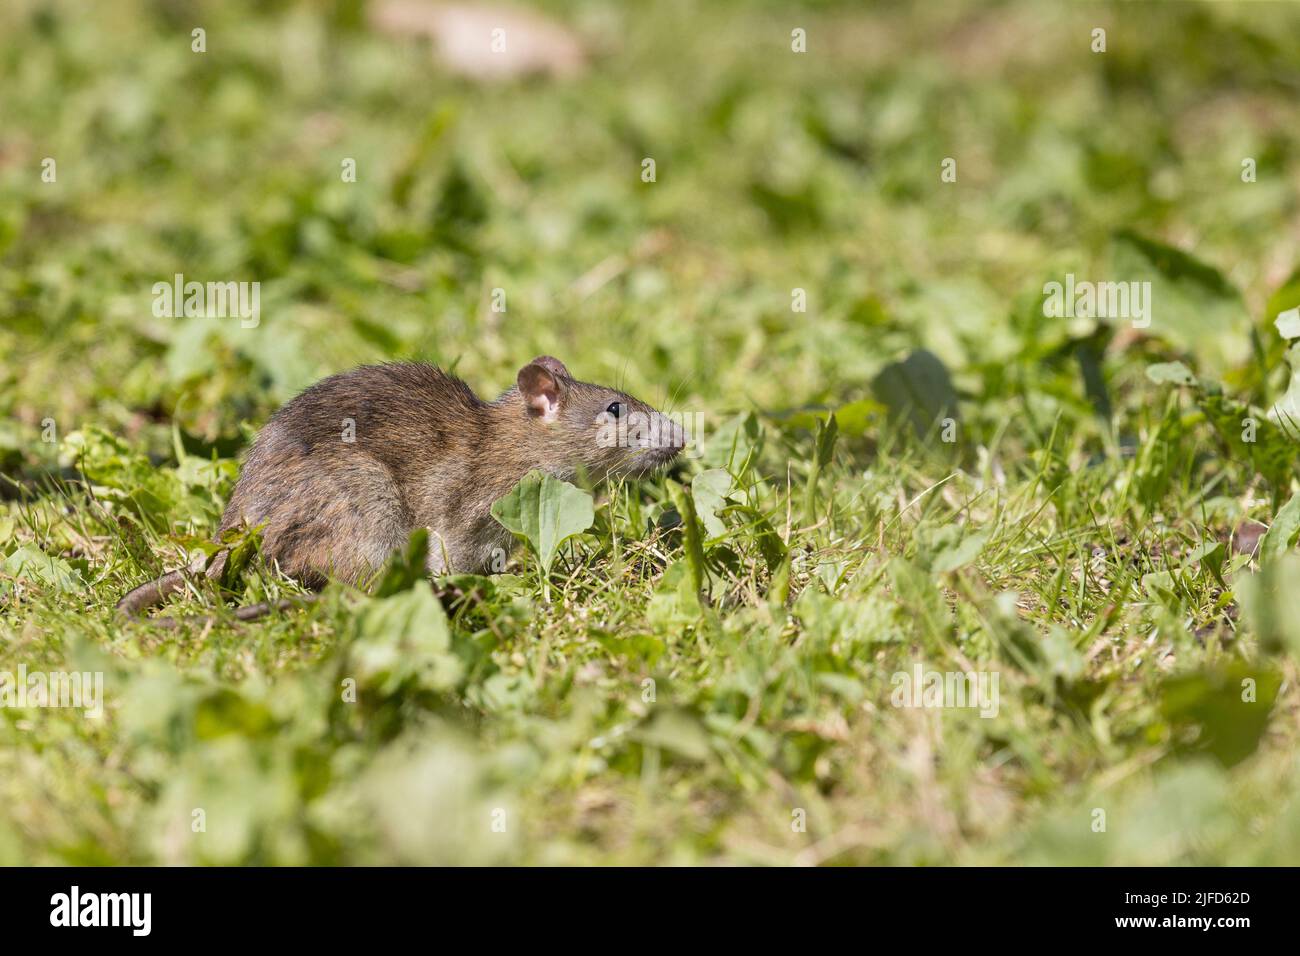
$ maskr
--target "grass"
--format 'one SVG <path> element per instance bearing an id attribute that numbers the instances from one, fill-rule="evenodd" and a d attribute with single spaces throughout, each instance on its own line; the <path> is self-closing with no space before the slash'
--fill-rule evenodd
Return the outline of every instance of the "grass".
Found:
<path id="1" fill-rule="evenodd" d="M 1289 346 L 1274 318 L 1300 302 L 1298 11 L 1279 4 L 881 5 L 545 4 L 595 51 L 584 75 L 483 85 L 448 75 L 419 44 L 367 29 L 362 3 L 18 2 L 0 18 L 0 670 L 102 672 L 105 716 L 52 708 L 0 707 L 0 863 L 1293 864 L 1300 840 L 1295 533 Z M 251 561 L 228 594 L 195 588 L 172 611 L 201 616 L 176 629 L 121 625 L 113 602 L 210 542 L 248 440 L 278 405 L 321 376 L 363 362 L 415 357 L 453 368 L 482 394 L 495 394 L 538 353 L 557 354 L 580 376 L 704 418 L 703 450 L 669 475 L 594 491 L 595 523 L 563 546 L 547 580 L 526 547 L 500 576 L 458 579 L 447 612 L 400 558 L 378 594 L 331 586 L 316 607 L 241 625 L 231 608 L 299 590 Z M 178 273 L 199 281 L 260 280 L 262 322 L 153 316 L 151 286 Z M 1065 278 L 1152 282 L 1152 324 L 1045 316 L 1043 286 Z M 899 679 L 916 668 L 997 678 L 997 709 L 898 707 Z M 807 29 L 808 53 L 790 52 L 792 28 Z M 207 29 L 207 53 L 191 52 L 193 27 Z"/>

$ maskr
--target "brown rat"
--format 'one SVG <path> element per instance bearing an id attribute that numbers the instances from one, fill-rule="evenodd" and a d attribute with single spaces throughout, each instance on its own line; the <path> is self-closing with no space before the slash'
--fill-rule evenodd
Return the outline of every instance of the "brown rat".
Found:
<path id="1" fill-rule="evenodd" d="M 431 573 L 484 572 L 508 552 L 513 536 L 490 515 L 491 506 L 533 469 L 567 481 L 583 473 L 594 480 L 642 476 L 671 460 L 685 446 L 684 430 L 655 409 L 618 390 L 575 380 L 559 360 L 541 355 L 519 371 L 516 385 L 490 403 L 479 399 L 465 383 L 429 364 L 399 363 L 361 367 L 322 380 L 283 406 L 260 432 L 245 461 L 219 530 L 262 525 L 262 556 L 307 586 L 320 587 L 328 577 L 363 586 L 417 527 L 429 528 L 428 568 Z M 201 561 L 133 589 L 118 604 L 118 610 L 133 616 L 183 588 L 188 574 L 220 575 L 227 555 L 221 551 L 212 562 Z"/>

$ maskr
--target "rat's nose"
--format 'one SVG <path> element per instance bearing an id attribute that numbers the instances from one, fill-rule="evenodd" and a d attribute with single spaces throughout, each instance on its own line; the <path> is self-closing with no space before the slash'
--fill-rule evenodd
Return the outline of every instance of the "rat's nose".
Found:
<path id="1" fill-rule="evenodd" d="M 687 438 L 684 428 L 680 424 L 666 416 L 661 416 L 662 427 L 660 447 L 675 453 L 680 451 L 686 446 Z"/>
<path id="2" fill-rule="evenodd" d="M 664 414 L 655 412 L 651 424 L 648 445 L 662 452 L 670 452 L 674 454 L 683 449 L 686 443 L 686 435 L 684 429 L 676 422 Z"/>

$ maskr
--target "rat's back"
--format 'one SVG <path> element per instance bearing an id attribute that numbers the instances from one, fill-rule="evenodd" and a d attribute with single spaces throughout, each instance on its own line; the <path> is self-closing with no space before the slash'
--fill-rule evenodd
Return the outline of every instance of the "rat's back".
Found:
<path id="1" fill-rule="evenodd" d="M 263 556 L 278 563 L 285 573 L 311 583 L 320 583 L 328 574 L 357 584 L 379 569 L 395 548 L 401 547 L 417 523 L 413 495 L 425 475 L 441 471 L 439 464 L 470 452 L 484 405 L 466 384 L 432 366 L 415 362 L 361 367 L 320 381 L 283 406 L 260 432 L 246 460 L 221 525 L 223 531 L 243 524 L 262 525 Z"/>

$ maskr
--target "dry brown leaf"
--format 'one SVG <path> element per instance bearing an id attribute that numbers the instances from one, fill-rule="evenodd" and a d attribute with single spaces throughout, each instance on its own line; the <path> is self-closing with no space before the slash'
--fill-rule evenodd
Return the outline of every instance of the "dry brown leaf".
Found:
<path id="1" fill-rule="evenodd" d="M 474 6 L 409 0 L 385 0 L 370 7 L 369 18 L 373 28 L 397 37 L 426 37 L 432 41 L 435 58 L 452 73 L 478 81 L 499 81 L 532 75 L 567 77 L 582 72 L 586 59 L 580 40 L 565 27 L 534 12 L 505 5 Z"/>

